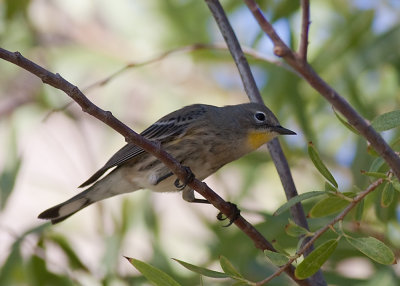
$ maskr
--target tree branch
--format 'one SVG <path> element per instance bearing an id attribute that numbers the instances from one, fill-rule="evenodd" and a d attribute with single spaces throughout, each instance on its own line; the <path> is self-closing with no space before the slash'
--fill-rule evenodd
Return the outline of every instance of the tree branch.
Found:
<path id="1" fill-rule="evenodd" d="M 196 43 L 194 44 L 180 47 L 165 51 L 160 54 L 149 59 L 144 61 L 138 62 L 132 62 L 128 63 L 117 71 L 106 77 L 105 78 L 91 84 L 83 89 L 84 92 L 88 92 L 97 87 L 100 87 L 105 85 L 122 73 L 130 69 L 145 66 L 154 63 L 158 62 L 174 54 L 179 53 L 193 52 L 201 50 L 214 50 L 227 51 L 228 49 L 226 45 L 217 43 L 213 44 Z M 255 50 L 249 47 L 244 47 L 244 52 L 248 55 L 255 59 L 270 63 L 279 66 L 283 67 L 288 70 L 292 72 L 298 74 L 293 69 L 283 62 L 269 58 Z"/>
<path id="2" fill-rule="evenodd" d="M 263 285 L 279 275 L 297 259 L 306 252 L 307 248 L 311 247 L 316 240 L 329 229 L 334 226 L 337 222 L 342 221 L 349 212 L 370 193 L 373 191 L 383 183 L 384 183 L 385 179 L 381 178 L 372 183 L 368 188 L 358 194 L 348 206 L 337 216 L 328 224 L 317 231 L 315 233 L 307 243 L 297 252 L 295 256 L 290 259 L 286 264 L 280 267 L 278 271 L 273 274 L 265 279 L 257 283 L 257 285 Z"/>
<path id="3" fill-rule="evenodd" d="M 185 169 L 170 155 L 162 149 L 160 145 L 152 142 L 146 139 L 131 129 L 112 115 L 111 111 L 106 111 L 96 106 L 76 87 L 59 75 L 51 72 L 24 57 L 18 52 L 13 53 L 0 47 L 0 58 L 10 62 L 26 70 L 40 78 L 43 83 L 50 85 L 65 92 L 70 97 L 81 106 L 82 110 L 103 122 L 125 137 L 125 140 L 129 143 L 135 144 L 154 156 L 167 166 L 181 181 L 185 181 L 187 174 Z M 234 212 L 234 208 L 217 194 L 203 182 L 194 179 L 186 184 L 205 198 L 215 207 L 224 214 L 229 217 Z M 254 243 L 256 247 L 263 250 L 267 249 L 272 251 L 276 251 L 271 244 L 248 222 L 240 215 L 234 222 Z M 284 271 L 294 280 L 300 285 L 309 286 L 308 280 L 298 280 L 294 275 L 294 267 L 290 265 Z"/>
<path id="4" fill-rule="evenodd" d="M 196 44 L 184 46 L 168 50 L 147 60 L 139 62 L 130 62 L 118 70 L 111 74 L 93 83 L 82 89 L 83 92 L 87 93 L 91 92 L 96 88 L 104 86 L 109 83 L 118 76 L 127 71 L 131 69 L 141 67 L 155 63 L 161 61 L 166 58 L 173 54 L 178 53 L 193 52 L 201 50 L 211 50 L 228 51 L 228 47 L 224 43 L 220 44 L 218 43 L 212 44 L 196 43 Z M 301 77 L 301 75 L 296 72 L 288 65 L 284 62 L 279 60 L 275 60 L 265 56 L 265 55 L 249 47 L 242 47 L 245 54 L 256 60 L 258 60 L 279 66 L 284 68 L 289 71 Z M 74 101 L 70 101 L 62 106 L 54 109 L 49 112 L 42 121 L 46 121 L 53 113 L 62 111 L 69 107 Z M 0 106 L 0 118 L 1 116 L 1 104 Z"/>
<path id="5" fill-rule="evenodd" d="M 250 67 L 242 50 L 239 42 L 219 1 L 217 0 L 205 0 L 227 44 L 231 54 L 237 67 L 243 83 L 245 91 L 251 101 L 254 102 L 263 103 L 263 100 L 261 96 L 251 71 Z M 287 200 L 298 195 L 287 160 L 283 152 L 278 139 L 275 139 L 267 144 L 270 154 L 279 175 Z M 301 203 L 298 203 L 290 208 L 291 215 L 296 223 L 304 228 L 309 229 L 305 214 Z M 327 285 L 320 271 L 311 279 L 318 285 Z M 313 250 L 313 246 L 307 249 L 307 254 Z M 304 244 L 309 240 L 305 239 Z"/>
<path id="6" fill-rule="evenodd" d="M 290 66 L 302 75 L 304 79 L 328 101 L 332 104 L 334 108 L 344 115 L 344 116 L 348 121 L 371 145 L 377 152 L 389 165 L 398 179 L 400 179 L 400 158 L 379 134 L 371 127 L 370 123 L 366 120 L 341 96 L 316 73 L 308 63 L 290 49 L 282 40 L 278 35 L 272 26 L 264 16 L 262 12 L 254 0 L 244 0 L 244 1 L 258 22 L 263 31 L 270 37 L 274 45 L 274 54 L 280 57 L 283 57 Z"/>
<path id="7" fill-rule="evenodd" d="M 298 54 L 301 59 L 306 62 L 307 60 L 307 56 L 308 44 L 309 44 L 308 40 L 309 36 L 310 14 L 310 5 L 309 0 L 301 0 L 302 18 L 301 34 L 299 48 Z"/>

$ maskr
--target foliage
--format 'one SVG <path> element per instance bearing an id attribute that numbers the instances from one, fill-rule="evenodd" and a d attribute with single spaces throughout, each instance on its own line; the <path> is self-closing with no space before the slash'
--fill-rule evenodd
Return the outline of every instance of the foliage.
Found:
<path id="1" fill-rule="evenodd" d="M 264 255 L 235 227 L 224 228 L 215 218 L 216 212 L 209 206 L 187 206 L 178 195 L 150 194 L 143 192 L 93 206 L 58 226 L 37 223 L 36 215 L 45 208 L 71 195 L 73 189 L 123 144 L 121 138 L 93 120 L 83 116 L 74 105 L 64 108 L 69 100 L 57 91 L 43 86 L 12 65 L 0 62 L 0 134 L 3 143 L 0 148 L 0 232 L 2 237 L 0 285 L 72 285 L 90 283 L 97 285 L 147 285 L 147 279 L 156 285 L 196 285 L 233 285 L 252 284 L 273 274 L 278 267 L 295 258 L 297 278 L 309 277 L 322 266 L 328 284 L 351 285 L 374 280 L 386 285 L 397 285 L 400 280 L 393 264 L 399 256 L 400 226 L 398 212 L 400 185 L 385 163 L 345 119 L 292 71 L 258 57 L 256 52 L 272 58 L 272 47 L 241 1 L 222 1 L 241 44 L 252 49 L 247 55 L 264 99 L 280 120 L 282 125 L 295 130 L 300 136 L 281 139 L 300 195 L 285 202 L 272 163 L 262 151 L 245 157 L 221 170 L 211 181 L 215 190 L 228 200 L 236 203 L 250 221 L 263 220 L 254 226 L 274 244 L 279 253 L 265 251 Z M 246 101 L 237 72 L 227 50 L 205 49 L 173 53 L 160 61 L 142 66 L 134 64 L 105 84 L 85 89 L 129 63 L 141 63 L 171 49 L 198 43 L 217 43 L 223 41 L 204 2 L 198 1 L 123 1 L 117 3 L 65 4 L 61 1 L 44 4 L 39 1 L 11 1 L 1 3 L 1 46 L 10 50 L 18 50 L 74 83 L 96 102 L 139 130 L 164 114 L 183 105 L 198 102 L 222 105 Z M 399 153 L 400 142 L 399 98 L 400 49 L 400 8 L 396 1 L 311 1 L 311 20 L 309 60 L 315 71 L 344 96 Z M 301 13 L 299 2 L 265 0 L 258 3 L 289 46 L 297 50 L 299 40 L 299 21 Z M 315 243 L 315 250 L 305 258 L 297 254 L 304 242 L 355 201 L 356 205 L 339 224 L 334 224 Z M 308 214 L 309 231 L 297 225 L 290 219 L 289 208 L 300 201 Z M 342 265 L 355 259 L 362 260 L 370 266 L 360 277 L 344 271 Z M 363 199 L 356 201 L 360 194 L 379 179 L 380 185 Z M 282 274 L 268 285 L 284 285 L 291 282 Z M 135 257 L 128 260 L 141 272 L 137 272 L 122 256 Z"/>

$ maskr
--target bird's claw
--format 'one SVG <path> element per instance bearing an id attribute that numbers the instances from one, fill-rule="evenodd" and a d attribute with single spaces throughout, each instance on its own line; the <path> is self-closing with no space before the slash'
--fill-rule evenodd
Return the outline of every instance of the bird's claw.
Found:
<path id="1" fill-rule="evenodd" d="M 187 185 L 189 183 L 195 178 L 195 176 L 189 167 L 185 166 L 183 166 L 186 172 L 186 177 L 183 183 L 182 182 L 181 184 L 179 179 L 176 179 L 174 183 L 175 187 L 179 190 L 183 190 Z"/>
<path id="2" fill-rule="evenodd" d="M 224 217 L 224 215 L 221 211 L 217 216 L 217 219 L 221 221 L 228 219 L 229 219 L 229 223 L 223 227 L 228 227 L 234 223 L 234 221 L 238 219 L 240 215 L 240 211 L 237 206 L 237 205 L 230 202 L 228 202 L 233 210 L 232 209 L 232 213 L 228 216 Z"/>

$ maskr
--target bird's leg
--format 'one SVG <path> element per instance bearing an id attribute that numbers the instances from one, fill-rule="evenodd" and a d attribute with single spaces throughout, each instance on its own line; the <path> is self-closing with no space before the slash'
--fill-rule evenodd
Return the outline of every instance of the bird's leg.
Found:
<path id="1" fill-rule="evenodd" d="M 221 221 L 226 220 L 224 219 L 229 219 L 229 223 L 223 227 L 227 227 L 233 224 L 234 221 L 239 218 L 240 214 L 240 210 L 238 209 L 237 205 L 230 202 L 226 202 L 230 204 L 231 208 L 233 208 L 233 209 L 232 213 L 228 216 L 224 217 L 223 213 L 221 212 L 217 215 L 217 219 Z"/>
<path id="2" fill-rule="evenodd" d="M 210 202 L 208 200 L 204 199 L 199 199 L 195 198 L 194 193 L 195 192 L 191 189 L 184 189 L 182 193 L 182 198 L 186 201 L 190 203 L 201 203 L 210 204 Z"/>
<path id="3" fill-rule="evenodd" d="M 194 197 L 194 191 L 190 189 L 191 190 L 184 190 L 187 184 L 188 183 L 193 180 L 195 176 L 194 175 L 189 167 L 185 166 L 182 167 L 185 168 L 187 175 L 182 185 L 178 179 L 175 180 L 174 184 L 179 190 L 183 190 L 183 192 L 182 196 L 184 200 L 189 202 L 192 203 L 200 203 L 211 204 L 208 200 L 204 199 L 198 199 Z M 228 202 L 233 209 L 232 214 L 226 217 L 223 217 L 223 213 L 221 212 L 217 215 L 217 219 L 221 221 L 226 220 L 224 219 L 229 219 L 229 223 L 224 227 L 226 227 L 230 226 L 235 220 L 239 218 L 240 214 L 240 210 L 238 209 L 237 205 L 230 202 Z"/>
<path id="4" fill-rule="evenodd" d="M 171 172 L 170 173 L 166 173 L 168 174 L 162 176 L 158 178 L 157 179 L 156 183 L 154 184 L 156 185 L 160 183 L 162 181 L 168 178 L 174 174 Z"/>
<path id="5" fill-rule="evenodd" d="M 194 198 L 193 201 L 189 201 L 192 203 L 200 203 L 211 204 L 208 200 L 204 199 L 200 199 Z"/>
<path id="6" fill-rule="evenodd" d="M 174 183 L 175 187 L 179 189 L 179 190 L 183 190 L 187 185 L 189 183 L 195 178 L 195 176 L 189 167 L 185 166 L 181 166 L 185 169 L 186 173 L 186 177 L 183 182 L 181 184 L 179 179 L 176 179 Z"/>
<path id="7" fill-rule="evenodd" d="M 233 210 L 232 214 L 226 217 L 225 218 L 222 212 L 221 212 L 217 215 L 217 219 L 221 221 L 226 220 L 224 219 L 229 219 L 229 223 L 223 227 L 227 227 L 231 225 L 240 215 L 240 211 L 234 203 L 228 202 L 233 209 Z M 183 199 L 188 202 L 193 203 L 200 203 L 211 204 L 208 200 L 204 199 L 199 199 L 195 198 L 193 189 L 184 189 L 182 195 Z"/>

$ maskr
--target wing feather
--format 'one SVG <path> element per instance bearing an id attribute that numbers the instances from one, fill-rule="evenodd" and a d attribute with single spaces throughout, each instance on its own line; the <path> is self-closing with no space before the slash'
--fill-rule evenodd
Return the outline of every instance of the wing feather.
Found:
<path id="1" fill-rule="evenodd" d="M 150 126 L 141 133 L 146 139 L 163 143 L 168 139 L 174 138 L 179 135 L 184 134 L 188 126 L 192 121 L 197 119 L 206 112 L 203 105 L 191 105 L 193 106 L 188 106 L 178 111 L 176 111 L 162 118 Z M 145 152 L 143 149 L 133 144 L 128 143 L 124 146 L 111 157 L 102 168 L 101 168 L 80 186 L 78 187 L 85 187 L 95 182 L 109 169 L 120 165 L 137 156 Z M 177 115 L 178 112 L 184 115 Z"/>

